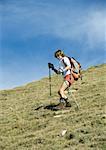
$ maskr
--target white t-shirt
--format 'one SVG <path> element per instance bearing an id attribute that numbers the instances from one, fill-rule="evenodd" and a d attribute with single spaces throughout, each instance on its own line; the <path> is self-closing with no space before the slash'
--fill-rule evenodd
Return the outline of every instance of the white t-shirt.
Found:
<path id="1" fill-rule="evenodd" d="M 61 60 L 60 58 L 59 64 L 59 68 L 60 70 L 64 70 L 66 67 L 67 66 L 70 66 L 71 67 L 70 61 L 68 57 L 64 56 L 66 57 L 63 57 Z M 71 73 L 71 71 L 69 70 L 65 71 L 63 73 L 64 78 L 66 75 L 72 74 Z M 65 65 L 66 63 L 66 65 L 65 67 Z M 65 64 L 64 64 L 64 63 L 65 63 Z"/>

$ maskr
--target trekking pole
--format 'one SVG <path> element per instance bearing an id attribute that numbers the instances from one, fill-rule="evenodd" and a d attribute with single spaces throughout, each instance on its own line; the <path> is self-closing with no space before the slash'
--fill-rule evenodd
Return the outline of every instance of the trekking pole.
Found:
<path id="1" fill-rule="evenodd" d="M 79 108 L 79 105 L 74 95 L 72 89 L 70 93 L 71 93 L 71 95 L 72 99 L 73 97 L 74 102 L 76 105 L 76 110 L 80 109 Z"/>
<path id="2" fill-rule="evenodd" d="M 49 89 L 50 89 L 50 96 L 51 96 L 51 70 L 50 70 L 50 67 L 49 67 Z M 49 65 L 48 65 L 49 66 Z"/>

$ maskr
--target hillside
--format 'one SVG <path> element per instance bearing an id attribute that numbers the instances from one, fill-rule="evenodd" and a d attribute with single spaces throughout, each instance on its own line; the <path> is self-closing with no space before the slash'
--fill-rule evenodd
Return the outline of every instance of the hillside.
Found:
<path id="1" fill-rule="evenodd" d="M 72 105 L 72 107 L 67 110 L 56 111 L 52 111 L 48 109 L 41 108 L 37 110 L 35 109 L 42 104 L 46 106 L 58 103 L 58 96 L 57 92 L 59 87 L 61 84 L 62 80 L 61 76 L 53 75 L 52 78 L 52 94 L 50 98 L 49 93 L 49 81 L 47 77 L 39 81 L 30 83 L 25 86 L 20 87 L 9 90 L 0 91 L 0 150 L 105 150 L 106 148 L 106 87 L 106 64 L 102 64 L 102 65 L 91 67 L 84 71 L 83 72 L 83 81 L 80 80 L 74 83 L 71 90 L 73 89 L 75 91 L 73 94 L 79 106 L 78 110 L 76 109 L 76 105 L 74 100 L 69 93 L 68 96 Z"/>

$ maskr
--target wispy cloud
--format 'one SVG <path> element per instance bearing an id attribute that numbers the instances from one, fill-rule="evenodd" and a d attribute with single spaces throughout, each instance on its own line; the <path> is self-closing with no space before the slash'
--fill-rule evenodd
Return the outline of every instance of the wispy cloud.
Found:
<path id="1" fill-rule="evenodd" d="M 84 10 L 81 10 L 81 8 L 74 8 L 74 6 L 69 7 L 63 6 L 59 7 L 55 5 L 47 3 L 48 4 L 41 3 L 37 3 L 37 5 L 29 5 L 29 7 L 26 7 L 26 5 L 19 5 L 16 3 L 11 3 L 4 10 L 4 20 L 3 18 L 4 27 L 9 33 L 12 29 L 16 35 L 19 36 L 24 39 L 36 37 L 36 36 L 46 34 L 64 39 L 71 40 L 76 40 L 76 42 L 80 42 L 82 41 L 85 46 L 89 46 L 91 49 L 101 44 L 105 41 L 105 35 L 106 21 L 105 23 L 106 17 L 106 11 L 103 9 L 99 9 L 87 8 L 86 5 Z"/>

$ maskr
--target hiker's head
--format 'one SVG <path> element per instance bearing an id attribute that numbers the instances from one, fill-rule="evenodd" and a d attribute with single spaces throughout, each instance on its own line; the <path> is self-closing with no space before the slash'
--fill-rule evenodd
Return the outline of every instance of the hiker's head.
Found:
<path id="1" fill-rule="evenodd" d="M 55 58 L 59 58 L 60 56 L 60 58 L 65 56 L 64 52 L 61 50 L 57 50 L 54 54 Z"/>

